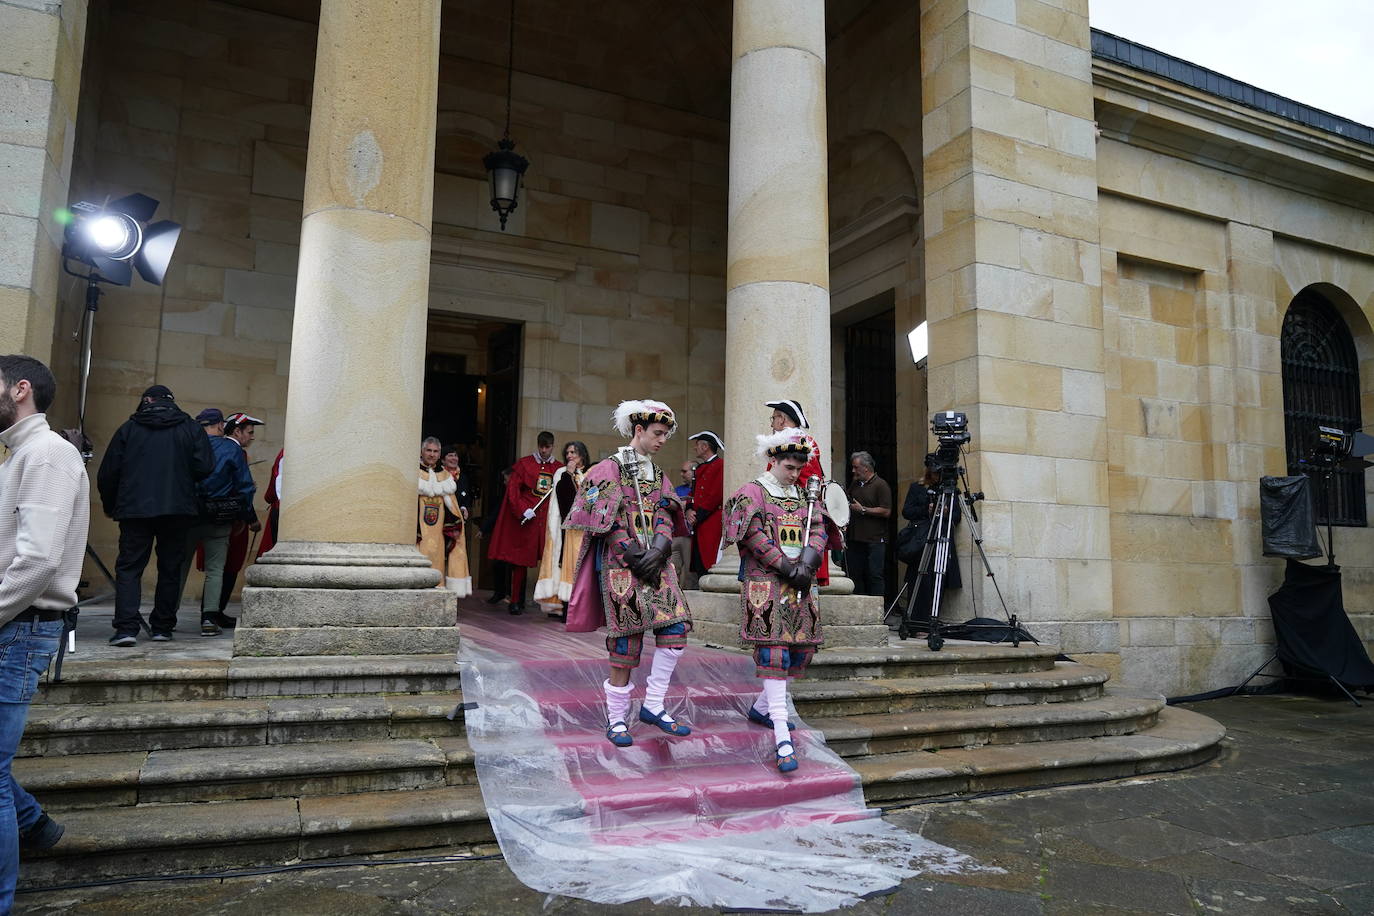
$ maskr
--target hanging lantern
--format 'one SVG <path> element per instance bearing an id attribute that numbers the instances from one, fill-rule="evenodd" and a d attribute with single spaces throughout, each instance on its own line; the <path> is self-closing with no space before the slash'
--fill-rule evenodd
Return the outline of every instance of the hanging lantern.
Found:
<path id="1" fill-rule="evenodd" d="M 526 158 L 514 152 L 514 142 L 510 138 L 510 127 L 513 91 L 513 64 L 515 29 L 515 0 L 510 0 L 509 23 L 507 88 L 505 130 L 497 150 L 486 155 L 482 161 L 489 175 L 492 208 L 499 215 L 501 231 L 505 231 L 508 215 L 517 208 L 521 180 L 530 162 Z"/>
<path id="2" fill-rule="evenodd" d="M 503 232 L 509 215 L 518 205 L 521 180 L 529 164 L 528 160 L 514 151 L 514 142 L 507 137 L 498 142 L 499 149 L 486 155 L 483 162 L 489 176 L 492 209 L 498 213 Z"/>

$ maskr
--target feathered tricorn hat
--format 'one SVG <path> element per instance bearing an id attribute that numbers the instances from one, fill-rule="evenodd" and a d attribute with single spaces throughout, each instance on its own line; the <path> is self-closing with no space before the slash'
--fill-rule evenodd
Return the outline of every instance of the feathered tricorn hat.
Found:
<path id="1" fill-rule="evenodd" d="M 616 430 L 625 438 L 631 438 L 636 425 L 648 425 L 654 423 L 662 423 L 668 426 L 670 436 L 676 429 L 676 420 L 673 410 L 662 402 L 651 400 L 628 400 L 620 403 L 613 414 L 613 423 Z"/>
<path id="2" fill-rule="evenodd" d="M 806 435 L 801 429 L 790 427 L 774 433 L 757 436 L 757 453 L 760 457 L 777 458 L 792 456 L 809 459 L 811 448 Z"/>

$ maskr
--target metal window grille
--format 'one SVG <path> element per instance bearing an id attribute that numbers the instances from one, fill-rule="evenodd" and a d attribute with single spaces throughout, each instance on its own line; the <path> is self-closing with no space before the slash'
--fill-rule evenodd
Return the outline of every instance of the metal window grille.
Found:
<path id="1" fill-rule="evenodd" d="M 1361 416 L 1358 359 L 1351 331 L 1334 307 L 1321 295 L 1307 289 L 1294 298 L 1286 315 L 1281 330 L 1281 355 L 1287 461 L 1290 474 L 1311 473 L 1301 461 L 1314 446 L 1317 426 L 1339 427 L 1349 432 L 1361 427 Z M 1318 519 L 1325 524 L 1329 505 L 1332 525 L 1364 527 L 1367 523 L 1364 472 L 1337 469 L 1332 478 L 1332 492 L 1329 499 L 1322 499 L 1320 487 L 1316 486 Z"/>

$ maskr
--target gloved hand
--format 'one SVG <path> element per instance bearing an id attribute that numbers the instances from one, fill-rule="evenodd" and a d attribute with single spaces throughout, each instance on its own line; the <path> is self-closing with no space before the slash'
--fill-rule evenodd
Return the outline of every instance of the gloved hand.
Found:
<path id="1" fill-rule="evenodd" d="M 535 509 L 529 508 L 523 511 L 522 517 L 526 521 L 532 520 L 535 517 L 536 513 Z"/>
<path id="2" fill-rule="evenodd" d="M 788 581 L 790 585 L 800 591 L 805 592 L 810 589 L 821 562 L 821 554 L 813 548 L 807 545 L 802 551 L 797 560 L 791 576 Z"/>
<path id="3" fill-rule="evenodd" d="M 671 539 L 662 534 L 656 534 L 650 546 L 637 560 L 630 563 L 631 570 L 643 583 L 655 586 L 659 584 L 660 576 L 668 561 L 671 550 Z"/>
<path id="4" fill-rule="evenodd" d="M 625 567 L 630 569 L 634 574 L 637 567 L 641 562 L 646 550 L 638 538 L 632 538 L 625 547 L 621 558 Z"/>

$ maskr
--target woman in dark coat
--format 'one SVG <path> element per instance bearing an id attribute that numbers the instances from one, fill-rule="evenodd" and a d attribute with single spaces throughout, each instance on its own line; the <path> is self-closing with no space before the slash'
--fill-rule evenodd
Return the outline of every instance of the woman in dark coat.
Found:
<path id="1" fill-rule="evenodd" d="M 923 546 L 929 534 L 939 481 L 939 474 L 934 467 L 936 459 L 932 452 L 925 457 L 925 471 L 923 477 L 910 485 L 903 504 L 902 515 L 918 529 L 914 538 L 915 554 L 907 566 L 905 579 L 909 588 L 914 587 Z M 942 594 L 950 589 L 963 587 L 954 533 L 961 520 L 962 510 L 957 500 L 954 504 L 954 527 L 951 531 L 948 559 L 942 586 Z M 912 619 L 930 618 L 934 588 L 934 575 L 927 575 L 921 582 Z"/>

